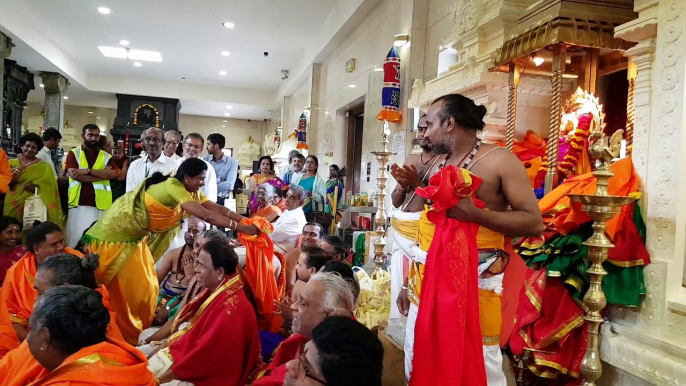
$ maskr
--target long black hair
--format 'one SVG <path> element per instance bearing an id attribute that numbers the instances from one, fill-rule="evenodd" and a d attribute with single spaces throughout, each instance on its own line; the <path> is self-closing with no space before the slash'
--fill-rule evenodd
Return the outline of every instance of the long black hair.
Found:
<path id="1" fill-rule="evenodd" d="M 315 174 L 318 173 L 318 159 L 317 157 L 313 155 L 309 155 L 306 159 L 307 161 L 307 158 L 312 158 L 314 161 L 316 166 L 315 169 Z"/>
<path id="2" fill-rule="evenodd" d="M 204 172 L 206 172 L 208 168 L 206 162 L 197 158 L 189 158 L 182 162 L 176 172 L 175 178 L 182 182 L 183 182 L 184 177 L 196 177 Z M 163 174 L 160 172 L 156 172 L 150 177 L 146 179 L 145 185 L 146 189 L 152 185 L 154 185 L 165 181 L 171 176 Z"/>

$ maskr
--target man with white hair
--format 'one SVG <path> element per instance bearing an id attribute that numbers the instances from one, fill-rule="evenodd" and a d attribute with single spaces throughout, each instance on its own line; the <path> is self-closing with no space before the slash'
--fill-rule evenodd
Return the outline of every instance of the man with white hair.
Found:
<path id="1" fill-rule="evenodd" d="M 355 306 L 355 299 L 350 285 L 338 273 L 330 272 L 320 272 L 311 277 L 291 307 L 293 314 L 293 335 L 281 343 L 272 361 L 267 367 L 263 365 L 255 374 L 264 373 L 251 385 L 256 386 L 283 386 L 287 370 L 286 363 L 300 357 L 302 348 L 312 337 L 312 330 L 327 318 L 333 316 L 343 316 L 352 318 Z"/>
<path id="2" fill-rule="evenodd" d="M 134 190 L 147 178 L 158 172 L 165 174 L 176 169 L 174 161 L 166 157 L 162 151 L 164 139 L 164 134 L 162 130 L 156 127 L 150 127 L 142 133 L 141 138 L 145 155 L 138 159 L 132 162 L 128 169 L 126 180 L 126 191 L 129 192 Z"/>
<path id="3" fill-rule="evenodd" d="M 173 130 L 165 131 L 164 140 L 165 138 L 164 147 L 164 155 L 173 161 L 176 161 L 181 158 L 176 152 L 181 141 L 181 136 L 179 132 Z"/>
<path id="4" fill-rule="evenodd" d="M 275 250 L 284 254 L 293 249 L 307 221 L 302 208 L 303 203 L 307 197 L 307 193 L 301 186 L 295 185 L 291 185 L 287 193 L 285 202 L 286 210 L 273 224 L 274 230 L 270 236 L 275 245 Z"/>

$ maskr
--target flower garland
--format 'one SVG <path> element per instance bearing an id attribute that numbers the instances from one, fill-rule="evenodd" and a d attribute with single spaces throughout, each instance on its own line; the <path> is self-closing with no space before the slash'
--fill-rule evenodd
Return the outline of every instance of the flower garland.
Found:
<path id="1" fill-rule="evenodd" d="M 590 128 L 593 117 L 591 113 L 584 113 L 579 119 L 577 128 L 569 142 L 570 146 L 563 159 L 557 166 L 558 173 L 560 174 L 560 182 L 571 174 L 578 163 L 582 148 L 587 145 L 590 132 Z M 542 159 L 542 161 L 534 181 L 534 187 L 539 188 L 543 186 L 548 167 L 548 157 L 546 154 Z"/>
<path id="2" fill-rule="evenodd" d="M 158 110 L 153 106 L 149 104 L 142 104 L 135 109 L 133 120 L 133 125 L 137 127 L 138 121 L 138 113 L 141 108 L 145 108 L 146 107 L 150 108 L 154 111 L 155 115 L 155 127 L 160 127 L 160 119 Z"/>

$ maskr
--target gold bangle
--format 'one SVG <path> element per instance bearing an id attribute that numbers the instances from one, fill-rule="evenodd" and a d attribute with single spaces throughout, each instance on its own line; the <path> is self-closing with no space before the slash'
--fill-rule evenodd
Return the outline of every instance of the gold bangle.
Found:
<path id="1" fill-rule="evenodd" d="M 406 195 L 409 189 L 410 188 L 400 189 L 398 188 L 400 187 L 396 187 L 395 191 L 400 195 Z"/>

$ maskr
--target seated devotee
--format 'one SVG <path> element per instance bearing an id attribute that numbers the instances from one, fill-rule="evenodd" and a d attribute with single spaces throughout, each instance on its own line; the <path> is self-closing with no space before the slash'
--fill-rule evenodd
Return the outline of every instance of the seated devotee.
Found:
<path id="1" fill-rule="evenodd" d="M 123 340 L 121 333 L 115 322 L 116 316 L 114 311 L 109 302 L 109 294 L 104 286 L 97 284 L 95 276 L 99 258 L 97 254 L 87 255 L 82 258 L 67 253 L 55 255 L 47 259 L 39 266 L 35 280 L 35 287 L 40 297 L 51 288 L 66 285 L 76 285 L 95 290 L 102 296 L 102 302 L 110 314 L 110 321 L 106 336 L 112 339 Z M 18 348 L 11 351 L 0 360 L 0 386 L 26 385 L 46 374 L 47 370 L 37 362 L 30 354 L 27 338 Z"/>
<path id="2" fill-rule="evenodd" d="M 23 245 L 20 244 L 21 240 L 22 223 L 18 220 L 12 217 L 3 216 L 5 217 L 0 217 L 0 286 L 1 286 L 5 278 L 8 269 L 22 257 L 26 251 Z"/>
<path id="3" fill-rule="evenodd" d="M 260 348 L 257 321 L 255 311 L 243 293 L 243 284 L 236 270 L 238 262 L 237 256 L 227 243 L 211 240 L 206 243 L 198 255 L 196 273 L 204 290 L 181 310 L 175 322 L 173 335 L 159 346 L 158 351 L 150 357 L 149 368 L 156 376 L 158 384 L 164 384 L 177 380 L 191 383 L 197 386 L 242 386 L 246 384 L 249 376 L 259 362 L 259 354 Z"/>
<path id="4" fill-rule="evenodd" d="M 182 247 L 171 250 L 164 256 L 159 267 L 156 267 L 157 278 L 160 284 L 160 293 L 158 297 L 153 325 L 160 326 L 167 322 L 168 319 L 173 319 L 178 311 L 180 304 L 189 285 L 190 281 L 194 275 L 194 260 L 195 258 L 193 250 L 195 239 L 201 232 L 205 231 L 205 222 L 195 218 L 188 219 L 188 229 L 185 234 L 185 243 Z"/>
<path id="5" fill-rule="evenodd" d="M 381 386 L 382 380 L 384 350 L 376 334 L 360 323 L 347 317 L 339 316 L 333 316 L 327 318 L 312 330 L 312 339 L 304 345 L 303 350 L 298 357 L 293 359 L 286 364 L 287 371 L 283 384 L 285 386 L 308 385 L 347 386 L 351 385 L 360 386 Z"/>
<path id="6" fill-rule="evenodd" d="M 280 197 L 279 192 L 275 186 L 264 182 L 263 184 L 259 185 L 256 192 L 256 196 L 258 204 L 257 211 L 252 215 L 262 217 L 273 223 L 282 214 L 285 209 L 285 200 Z"/>
<path id="7" fill-rule="evenodd" d="M 302 235 L 300 247 L 294 247 L 285 255 L 286 267 L 286 293 L 290 295 L 297 281 L 296 272 L 296 266 L 303 248 L 310 247 L 319 247 L 324 233 L 323 227 L 319 224 L 314 222 L 310 222 L 305 224 L 302 228 Z"/>
<path id="8" fill-rule="evenodd" d="M 226 208 L 208 200 L 199 190 L 204 184 L 205 176 L 208 170 L 204 161 L 194 158 L 184 160 L 173 177 L 156 173 L 138 186 L 133 192 L 128 192 L 114 203 L 87 233 L 83 240 L 90 243 L 90 252 L 98 252 L 101 257 L 101 267 L 98 271 L 98 280 L 109 289 L 112 303 L 117 312 L 118 324 L 128 342 L 135 344 L 141 332 L 152 323 L 159 292 L 159 284 L 154 267 L 154 262 L 162 257 L 174 235 L 178 233 L 181 218 L 194 216 L 217 226 L 237 230 L 243 234 L 259 236 L 260 231 L 253 220 L 247 219 Z M 271 224 L 259 223 L 260 227 L 267 232 L 271 230 Z"/>
<path id="9" fill-rule="evenodd" d="M 355 305 L 354 295 L 348 282 L 335 273 L 317 273 L 311 277 L 291 307 L 293 311 L 293 324 L 292 328 L 293 334 L 282 343 L 275 353 L 271 363 L 265 364 L 255 372 L 253 386 L 280 386 L 284 384 L 284 379 L 287 372 L 286 363 L 301 356 L 303 347 L 312 337 L 312 330 L 329 316 L 344 316 L 352 319 Z"/>
<path id="10" fill-rule="evenodd" d="M 64 247 L 64 239 L 62 231 L 58 225 L 48 222 L 38 223 L 30 230 L 26 232 L 25 245 L 28 250 L 21 259 L 9 269 L 4 283 L 0 292 L 0 312 L 8 315 L 19 341 L 23 341 L 28 333 L 27 327 L 29 318 L 32 312 L 38 294 L 34 286 L 37 269 L 47 258 L 64 252 L 82 256 L 82 254 L 77 251 Z"/>
<path id="11" fill-rule="evenodd" d="M 321 268 L 320 272 L 333 272 L 337 273 L 350 284 L 356 301 L 359 296 L 360 292 L 360 287 L 359 282 L 357 276 L 349 265 L 341 261 L 329 260 Z"/>
<path id="12" fill-rule="evenodd" d="M 319 271 L 326 262 L 330 260 L 330 258 L 324 250 L 318 247 L 304 247 L 300 253 L 295 269 L 296 279 L 297 280 L 293 288 L 291 295 L 291 299 L 297 299 L 299 294 L 302 290 L 303 286 L 308 282 L 311 277 Z"/>
<path id="13" fill-rule="evenodd" d="M 348 263 L 348 249 L 344 242 L 340 237 L 332 235 L 328 235 L 323 237 L 320 243 L 320 248 L 324 249 L 331 258 L 336 261 L 340 261 Z"/>
<path id="14" fill-rule="evenodd" d="M 267 183 L 272 185 L 279 189 L 288 186 L 282 179 L 275 175 L 274 169 L 275 164 L 270 156 L 263 156 L 258 159 L 259 168 L 259 172 L 252 175 L 248 181 L 248 183 L 251 193 L 248 205 L 248 213 L 252 216 L 257 210 L 258 204 L 256 195 L 257 187 L 262 184 Z"/>
<path id="15" fill-rule="evenodd" d="M 146 359 L 141 353 L 122 341 L 107 338 L 107 330 L 111 319 L 109 311 L 103 304 L 102 296 L 96 291 L 80 286 L 69 285 L 56 287 L 48 290 L 37 301 L 35 310 L 30 319 L 31 332 L 27 338 L 30 352 L 37 362 L 49 372 L 31 384 L 32 386 L 93 385 L 142 386 L 155 386 L 155 379 L 146 367 Z"/>
<path id="16" fill-rule="evenodd" d="M 303 211 L 302 206 L 306 198 L 306 192 L 301 186 L 290 186 L 286 194 L 285 205 L 286 209 L 274 223 L 274 230 L 269 236 L 274 243 L 275 249 L 280 252 L 285 254 L 294 248 L 303 228 L 307 221 Z"/>

